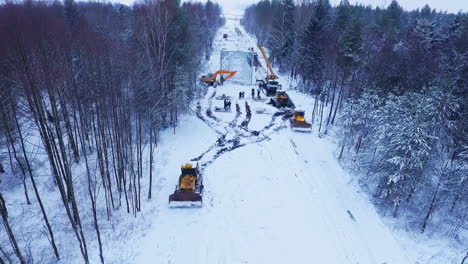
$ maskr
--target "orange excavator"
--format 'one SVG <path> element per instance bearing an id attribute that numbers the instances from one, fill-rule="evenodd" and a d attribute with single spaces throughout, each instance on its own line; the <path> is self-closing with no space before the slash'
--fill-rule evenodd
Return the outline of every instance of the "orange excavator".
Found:
<path id="1" fill-rule="evenodd" d="M 216 86 L 217 84 L 217 76 L 220 75 L 221 75 L 221 84 L 225 81 L 235 76 L 237 72 L 238 71 L 219 70 L 219 71 L 202 76 L 202 81 L 206 83 L 210 86 Z M 224 76 L 225 74 L 229 74 L 225 77 Z"/>

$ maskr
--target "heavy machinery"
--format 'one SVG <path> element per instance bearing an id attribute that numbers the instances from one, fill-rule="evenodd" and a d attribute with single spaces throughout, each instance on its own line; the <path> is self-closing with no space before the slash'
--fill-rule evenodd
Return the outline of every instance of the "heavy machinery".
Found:
<path id="1" fill-rule="evenodd" d="M 266 96 L 275 96 L 277 90 L 280 90 L 282 87 L 280 83 L 279 85 L 279 82 L 275 80 L 272 80 L 265 82 L 265 80 L 256 80 L 258 84 L 259 89 L 264 89 L 266 94 Z"/>
<path id="2" fill-rule="evenodd" d="M 259 43 L 257 46 L 261 52 L 266 64 L 267 68 L 267 75 L 265 79 L 263 80 L 257 80 L 258 85 L 260 89 L 264 89 L 265 91 L 267 96 L 273 96 L 276 94 L 276 90 L 281 89 L 281 86 L 278 81 L 275 81 L 279 78 L 278 77 L 274 72 L 271 64 L 269 61 L 265 51 L 262 45 Z"/>
<path id="3" fill-rule="evenodd" d="M 238 71 L 219 70 L 219 71 L 202 76 L 202 81 L 206 83 L 210 86 L 215 86 L 217 82 L 217 76 L 220 75 L 221 75 L 221 84 L 225 81 L 235 76 L 237 72 Z M 229 75 L 225 77 L 222 75 L 227 74 Z"/>
<path id="4" fill-rule="evenodd" d="M 283 90 L 277 90 L 275 95 L 276 96 L 272 98 L 269 103 L 270 104 L 278 108 L 283 107 L 294 107 L 294 105 L 291 100 L 288 94 Z"/>
<path id="5" fill-rule="evenodd" d="M 232 100 L 232 97 L 228 95 L 223 94 L 220 96 L 216 96 L 215 99 L 218 100 Z"/>
<path id="6" fill-rule="evenodd" d="M 267 75 L 265 79 L 266 82 L 270 80 L 275 80 L 279 78 L 274 72 L 271 64 L 268 59 L 265 51 L 263 47 L 259 42 L 257 45 L 263 56 L 269 72 L 267 72 Z"/>
<path id="7" fill-rule="evenodd" d="M 178 181 L 178 184 L 173 194 L 169 196 L 169 207 L 202 207 L 203 178 L 200 174 L 198 163 L 195 168 L 191 163 L 187 163 L 181 167 L 181 174 Z"/>
<path id="8" fill-rule="evenodd" d="M 312 125 L 305 120 L 305 112 L 302 110 L 294 110 L 293 116 L 290 120 L 290 123 L 292 130 L 306 132 L 311 132 L 311 129 Z"/>

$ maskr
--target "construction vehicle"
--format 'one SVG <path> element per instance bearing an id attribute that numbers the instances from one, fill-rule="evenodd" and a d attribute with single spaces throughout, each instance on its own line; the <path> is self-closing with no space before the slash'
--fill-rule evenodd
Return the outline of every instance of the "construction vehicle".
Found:
<path id="1" fill-rule="evenodd" d="M 221 84 L 225 81 L 235 76 L 237 72 L 238 71 L 219 70 L 219 71 L 202 76 L 202 81 L 206 83 L 210 86 L 215 86 L 217 83 L 217 76 L 220 75 L 221 75 Z M 227 74 L 229 75 L 225 77 L 222 75 Z"/>
<path id="2" fill-rule="evenodd" d="M 274 73 L 271 63 L 269 61 L 265 51 L 262 45 L 260 43 L 256 45 L 258 46 L 258 47 L 261 52 L 266 64 L 267 68 L 267 74 L 265 79 L 263 80 L 257 80 L 260 89 L 264 89 L 266 91 L 266 95 L 269 96 L 273 96 L 276 94 L 276 90 L 281 89 L 281 86 L 278 81 L 275 81 L 280 78 Z"/>
<path id="3" fill-rule="evenodd" d="M 256 80 L 258 84 L 259 89 L 264 89 L 265 91 L 266 96 L 275 96 L 277 90 L 281 90 L 282 86 L 280 85 L 278 81 L 272 80 L 265 82 L 265 80 Z"/>
<path id="4" fill-rule="evenodd" d="M 232 100 L 232 97 L 228 95 L 223 94 L 220 96 L 216 96 L 215 99 L 218 100 Z"/>
<path id="5" fill-rule="evenodd" d="M 181 167 L 181 174 L 178 181 L 178 184 L 173 194 L 169 196 L 169 207 L 202 207 L 203 179 L 199 171 L 198 162 L 195 168 L 191 163 L 187 163 Z"/>
<path id="6" fill-rule="evenodd" d="M 305 120 L 305 112 L 302 110 L 294 110 L 293 116 L 290 120 L 290 125 L 292 129 L 292 130 L 306 132 L 311 132 L 311 129 L 312 125 Z"/>
<path id="7" fill-rule="evenodd" d="M 275 95 L 276 96 L 272 98 L 269 103 L 270 104 L 278 108 L 283 107 L 294 107 L 294 106 L 288 94 L 283 90 L 277 90 Z"/>
<path id="8" fill-rule="evenodd" d="M 274 72 L 271 64 L 268 59 L 265 51 L 263 47 L 259 42 L 257 45 L 263 56 L 266 64 L 269 71 L 268 73 L 267 71 L 267 77 L 266 75 L 265 81 L 267 82 L 270 80 L 275 80 L 280 78 L 274 73 Z"/>

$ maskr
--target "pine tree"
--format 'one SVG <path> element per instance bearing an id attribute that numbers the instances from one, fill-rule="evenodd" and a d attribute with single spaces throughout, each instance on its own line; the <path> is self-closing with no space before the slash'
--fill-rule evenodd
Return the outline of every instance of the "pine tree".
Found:
<path id="1" fill-rule="evenodd" d="M 424 18 L 421 18 L 416 21 L 416 25 L 414 29 L 415 34 L 418 36 L 426 49 L 432 49 L 433 47 L 438 45 L 445 38 L 441 35 L 439 27 L 435 21 L 430 19 L 431 18 L 422 17 Z"/>
<path id="2" fill-rule="evenodd" d="M 340 53 L 342 57 L 342 66 L 346 72 L 348 69 L 355 65 L 360 61 L 360 57 L 362 53 L 362 41 L 363 43 L 362 34 L 362 26 L 361 22 L 356 18 L 352 23 L 346 30 L 341 40 L 340 39 L 341 44 L 341 48 Z"/>
<path id="3" fill-rule="evenodd" d="M 400 32 L 402 28 L 402 22 L 403 10 L 396 0 L 392 0 L 392 1 L 385 11 L 382 14 L 382 18 L 381 23 L 384 29 L 385 34 L 391 39 L 395 39 Z"/>
<path id="4" fill-rule="evenodd" d="M 79 14 L 76 2 L 73 0 L 64 0 L 64 6 L 65 16 L 71 26 L 74 26 L 77 22 L 77 20 L 79 16 Z"/>
<path id="5" fill-rule="evenodd" d="M 282 71 L 286 66 L 290 66 L 291 62 L 291 55 L 293 51 L 294 39 L 294 12 L 295 8 L 293 0 L 281 0 L 275 19 L 273 23 L 273 29 L 268 43 L 271 51 L 271 56 L 279 65 Z"/>
<path id="6" fill-rule="evenodd" d="M 321 86 L 323 81 L 322 70 L 321 66 L 323 58 L 323 39 L 325 30 L 329 23 L 329 15 L 330 5 L 328 0 L 318 0 L 314 8 L 314 14 L 311 18 L 301 38 L 301 53 L 303 56 L 299 72 L 305 81 L 313 81 L 319 90 L 321 90 Z"/>
<path id="7" fill-rule="evenodd" d="M 341 36 L 345 31 L 348 26 L 351 19 L 351 10 L 350 5 L 348 0 L 342 0 L 336 9 L 337 9 L 337 13 L 336 18 L 334 22 L 334 27 L 337 32 L 338 36 Z"/>

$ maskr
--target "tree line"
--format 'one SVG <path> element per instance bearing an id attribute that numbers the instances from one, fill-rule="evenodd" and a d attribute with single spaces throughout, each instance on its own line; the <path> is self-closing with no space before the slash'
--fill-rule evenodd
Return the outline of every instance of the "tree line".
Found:
<path id="1" fill-rule="evenodd" d="M 0 263 L 33 263 L 35 250 L 24 250 L 26 238 L 15 236 L 15 230 L 9 220 L 8 190 L 20 185 L 24 194 L 24 204 L 12 206 L 39 207 L 44 228 L 43 238 L 51 246 L 49 255 L 58 260 L 69 252 L 61 251 L 60 245 L 70 241 L 57 241 L 55 234 L 59 228 L 71 233 L 85 263 L 90 263 L 89 237 L 96 238 L 101 263 L 105 263 L 99 223 L 111 217 L 114 211 L 120 209 L 135 216 L 141 211 L 141 196 L 151 199 L 154 176 L 155 149 L 160 129 L 171 128 L 175 132 L 179 115 L 188 109 L 188 105 L 197 95 L 196 80 L 202 63 L 210 54 L 215 33 L 224 23 L 220 6 L 209 1 L 205 3 L 181 3 L 177 0 L 150 1 L 132 6 L 66 0 L 62 2 L 47 2 L 25 1 L 21 3 L 8 2 L 0 6 L 0 186 L 0 212 L 7 235 L 0 238 Z M 50 220 L 48 208 L 54 207 L 44 201 L 43 183 L 38 179 L 39 175 L 50 175 L 54 192 L 60 195 L 60 207 L 67 219 L 68 227 L 58 226 Z M 142 194 L 142 180 L 148 181 L 147 193 Z M 149 149 L 149 162 L 144 164 L 147 158 L 144 154 L 145 149 Z M 88 222 L 92 223 L 92 229 L 85 226 Z M 55 261 L 49 258 L 46 263 Z M 36 153 L 39 148 L 42 154 Z"/>
<path id="2" fill-rule="evenodd" d="M 453 14 L 435 11 L 427 5 L 418 10 L 406 11 L 395 0 L 386 8 L 352 5 L 346 0 L 342 0 L 338 6 L 332 7 L 328 0 L 303 1 L 296 3 L 292 0 L 264 0 L 247 8 L 242 19 L 243 26 L 269 48 L 271 61 L 284 73 L 288 74 L 298 89 L 315 97 L 315 102 L 312 117 L 320 133 L 327 133 L 332 126 L 339 139 L 338 156 L 349 169 L 360 175 L 359 182 L 370 195 L 382 214 L 405 220 L 411 228 L 425 232 L 431 225 L 435 231 L 440 228 L 456 238 L 459 230 L 466 227 L 468 213 L 468 13 Z"/>

